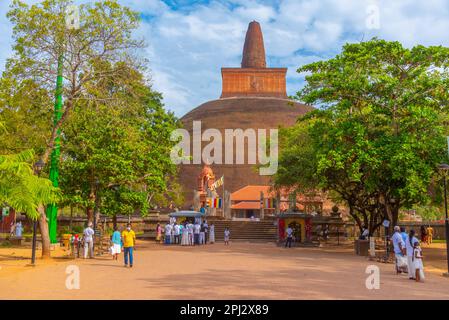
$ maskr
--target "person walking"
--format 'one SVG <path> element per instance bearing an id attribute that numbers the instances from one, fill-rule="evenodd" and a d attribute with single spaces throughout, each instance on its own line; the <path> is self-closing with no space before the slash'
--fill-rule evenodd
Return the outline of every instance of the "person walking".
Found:
<path id="1" fill-rule="evenodd" d="M 293 230 L 289 225 L 286 231 L 287 236 L 285 246 L 285 248 L 287 248 L 287 244 L 290 249 L 291 247 L 293 235 Z"/>
<path id="2" fill-rule="evenodd" d="M 111 252 L 113 260 L 118 260 L 118 256 L 121 252 L 121 247 L 122 241 L 120 231 L 119 233 L 118 228 L 116 225 L 114 228 L 114 231 L 111 238 Z"/>
<path id="3" fill-rule="evenodd" d="M 156 242 L 161 243 L 162 235 L 162 228 L 160 224 L 161 223 L 158 223 L 156 229 Z"/>
<path id="4" fill-rule="evenodd" d="M 207 222 L 207 220 L 205 220 L 203 225 L 204 227 L 204 242 L 206 245 L 209 241 L 209 226 Z"/>
<path id="5" fill-rule="evenodd" d="M 180 244 L 180 229 L 179 225 L 175 222 L 173 228 L 174 240 L 174 244 Z"/>
<path id="6" fill-rule="evenodd" d="M 166 223 L 168 224 L 165 227 L 165 244 L 168 245 L 171 243 L 171 237 L 172 229 L 172 225 L 170 223 Z"/>
<path id="7" fill-rule="evenodd" d="M 368 240 L 369 234 L 369 229 L 364 225 L 362 228 L 362 232 L 359 238 L 359 240 Z"/>
<path id="8" fill-rule="evenodd" d="M 70 239 L 71 253 L 74 259 L 75 258 L 79 258 L 79 243 L 80 243 L 78 234 L 77 234 L 73 232 L 71 237 Z"/>
<path id="9" fill-rule="evenodd" d="M 424 270 L 422 259 L 423 257 L 421 248 L 419 244 L 419 242 L 415 242 L 414 246 L 413 257 L 413 261 L 415 272 L 415 278 L 416 282 L 419 282 L 424 280 L 425 279 L 424 272 L 423 268 Z"/>
<path id="10" fill-rule="evenodd" d="M 426 230 L 427 232 L 427 243 L 428 245 L 432 244 L 433 240 L 433 237 L 434 229 L 429 225 Z"/>
<path id="11" fill-rule="evenodd" d="M 15 234 L 16 238 L 20 238 L 22 237 L 23 227 L 21 222 L 20 221 L 16 223 L 15 232 Z"/>
<path id="12" fill-rule="evenodd" d="M 400 232 L 401 230 L 399 226 L 395 226 L 394 229 L 394 233 L 392 237 L 394 251 L 395 255 L 395 259 L 396 273 L 398 274 L 404 272 L 405 272 L 407 265 L 407 260 L 405 256 L 404 255 L 406 252 L 405 243 L 402 238 L 402 236 Z"/>
<path id="13" fill-rule="evenodd" d="M 423 224 L 420 228 L 421 243 L 426 243 L 427 241 L 427 231 L 425 226 Z"/>
<path id="14" fill-rule="evenodd" d="M 401 236 L 404 242 L 404 244 L 406 243 L 407 239 L 407 235 L 405 227 L 400 227 L 401 232 Z"/>
<path id="15" fill-rule="evenodd" d="M 128 224 L 127 227 L 122 233 L 124 252 L 124 266 L 127 267 L 128 265 L 128 257 L 129 259 L 129 266 L 133 268 L 133 254 L 135 243 L 136 237 L 134 232 L 131 228 L 131 224 Z"/>
<path id="16" fill-rule="evenodd" d="M 405 243 L 406 247 L 407 261 L 408 269 L 408 273 L 409 279 L 414 280 L 416 276 L 415 271 L 413 260 L 414 249 L 415 243 L 419 242 L 417 238 L 415 236 L 415 230 L 411 229 L 408 235 Z"/>
<path id="17" fill-rule="evenodd" d="M 199 242 L 201 246 L 202 245 L 205 244 L 205 230 L 204 223 L 201 223 L 200 228 Z"/>
<path id="18" fill-rule="evenodd" d="M 183 223 L 179 223 L 179 244 L 181 244 L 184 231 L 184 227 Z"/>
<path id="19" fill-rule="evenodd" d="M 13 221 L 10 226 L 10 237 L 14 237 L 15 233 L 16 223 L 17 222 Z"/>
<path id="20" fill-rule="evenodd" d="M 94 238 L 93 240 L 94 231 L 92 228 L 92 222 L 89 222 L 87 228 L 85 228 L 83 232 L 84 252 L 84 259 L 87 259 L 89 252 L 89 257 L 92 258 L 94 257 L 93 250 L 93 244 Z"/>
<path id="21" fill-rule="evenodd" d="M 224 231 L 224 243 L 225 245 L 229 245 L 230 236 L 230 232 L 229 228 L 226 227 Z"/>
<path id="22" fill-rule="evenodd" d="M 187 225 L 188 233 L 189 245 L 192 246 L 194 245 L 194 226 L 190 221 Z"/>
<path id="23" fill-rule="evenodd" d="M 194 234 L 194 245 L 199 245 L 199 241 L 200 235 L 201 226 L 197 221 L 194 225 L 194 230 L 193 228 Z"/>
<path id="24" fill-rule="evenodd" d="M 213 223 L 212 223 L 209 229 L 209 243 L 213 244 L 215 241 L 215 227 Z"/>
<path id="25" fill-rule="evenodd" d="M 190 244 L 189 241 L 189 231 L 187 226 L 188 226 L 187 222 L 186 222 L 183 228 L 183 231 L 181 237 L 181 245 L 184 246 L 188 246 Z"/>

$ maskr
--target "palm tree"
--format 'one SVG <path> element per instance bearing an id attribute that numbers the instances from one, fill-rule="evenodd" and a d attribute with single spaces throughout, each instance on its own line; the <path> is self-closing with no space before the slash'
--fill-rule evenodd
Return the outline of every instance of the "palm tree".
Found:
<path id="1" fill-rule="evenodd" d="M 0 155 L 0 203 L 6 203 L 17 211 L 25 213 L 30 218 L 34 220 L 39 219 L 39 223 L 43 242 L 42 251 L 42 257 L 50 257 L 50 243 L 48 233 L 48 226 L 45 213 L 44 206 L 48 204 L 57 202 L 59 198 L 59 189 L 54 187 L 49 179 L 41 178 L 34 174 L 32 164 L 35 157 L 33 150 L 27 150 L 18 154 L 4 155 Z M 0 121 L 0 130 L 3 124 Z"/>

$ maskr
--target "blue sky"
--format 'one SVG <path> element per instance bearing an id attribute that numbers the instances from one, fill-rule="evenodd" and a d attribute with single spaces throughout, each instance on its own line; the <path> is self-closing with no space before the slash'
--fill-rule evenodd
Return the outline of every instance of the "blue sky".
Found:
<path id="1" fill-rule="evenodd" d="M 244 38 L 248 23 L 253 20 L 260 21 L 264 37 L 268 65 L 272 67 L 288 67 L 287 86 L 288 94 L 292 95 L 303 86 L 303 75 L 296 74 L 296 69 L 303 64 L 331 57 L 338 53 L 345 42 L 356 42 L 376 36 L 389 40 L 397 40 L 409 47 L 417 44 L 449 46 L 449 1 L 445 0 L 299 0 L 272 1 L 240 0 L 235 1 L 141 0 L 118 0 L 142 13 L 143 21 L 136 35 L 144 38 L 148 44 L 145 53 L 150 62 L 150 76 L 154 88 L 163 93 L 166 106 L 180 116 L 202 103 L 219 97 L 221 90 L 221 67 L 240 67 Z M 5 16 L 10 0 L 1 0 L 0 5 L 0 26 L 2 33 L 0 40 L 0 71 L 6 59 L 10 54 L 10 41 L 11 27 Z M 77 4 L 89 1 L 77 0 Z M 37 0 L 25 1 L 32 4 Z"/>

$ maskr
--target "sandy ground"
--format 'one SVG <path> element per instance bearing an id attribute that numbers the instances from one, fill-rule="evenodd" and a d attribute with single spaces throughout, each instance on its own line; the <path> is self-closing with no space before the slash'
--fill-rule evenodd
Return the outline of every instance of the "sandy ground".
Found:
<path id="1" fill-rule="evenodd" d="M 110 257 L 106 256 L 86 260 L 80 259 L 75 260 L 64 258 L 65 252 L 60 249 L 52 253 L 60 257 L 47 262 L 39 261 L 37 267 L 26 267 L 30 249 L 0 249 L 0 299 L 449 299 L 449 278 L 442 277 L 441 273 L 446 264 L 444 245 L 436 244 L 424 249 L 428 257 L 436 256 L 426 266 L 426 283 L 417 283 L 410 280 L 404 275 L 397 276 L 393 270 L 393 265 L 367 261 L 367 258 L 355 256 L 349 247 L 307 248 L 296 248 L 288 249 L 277 247 L 273 244 L 233 243 L 226 248 L 222 243 L 198 247 L 163 246 L 147 242 L 139 242 L 135 254 L 135 265 L 132 269 L 123 267 L 122 255 L 119 261 L 112 261 Z M 367 265 L 377 265 L 380 269 L 380 290 L 367 290 L 365 283 L 368 274 L 365 273 Z M 66 289 L 67 266 L 78 265 L 80 274 L 80 289 Z"/>

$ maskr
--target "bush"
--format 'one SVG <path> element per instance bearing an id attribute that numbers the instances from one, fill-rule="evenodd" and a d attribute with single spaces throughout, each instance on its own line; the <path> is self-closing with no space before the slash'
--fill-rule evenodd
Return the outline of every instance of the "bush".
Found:
<path id="1" fill-rule="evenodd" d="M 0 243 L 1 248 L 2 247 L 7 248 L 12 247 L 12 245 L 10 241 L 8 240 L 6 240 Z"/>

